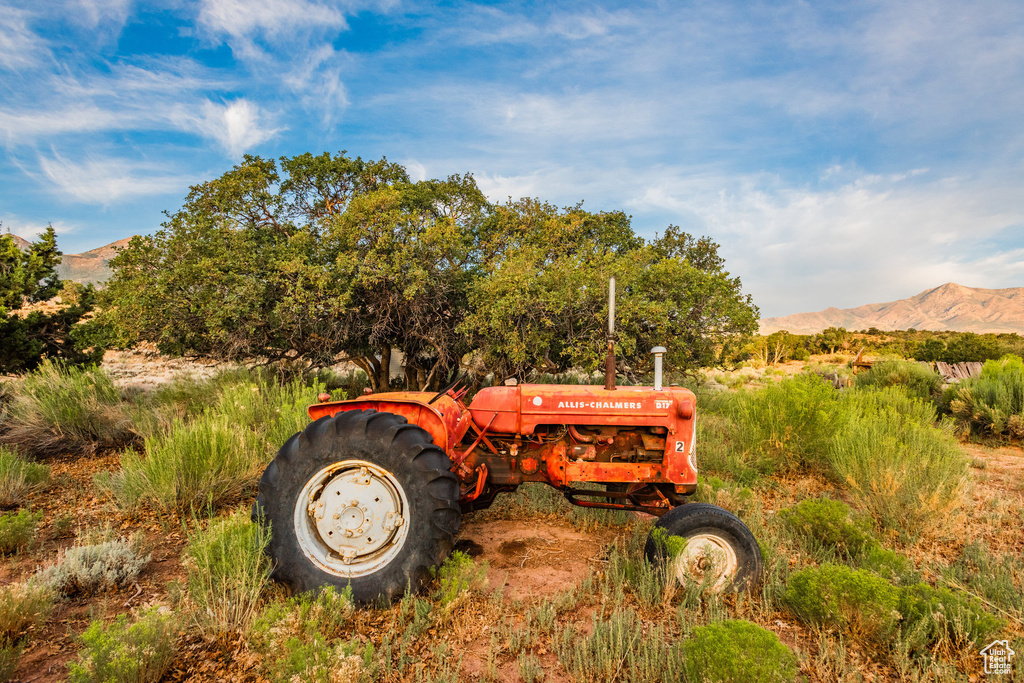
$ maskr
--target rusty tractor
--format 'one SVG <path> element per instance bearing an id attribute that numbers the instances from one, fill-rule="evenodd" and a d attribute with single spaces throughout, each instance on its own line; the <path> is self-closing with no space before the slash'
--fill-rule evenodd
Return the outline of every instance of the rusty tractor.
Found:
<path id="1" fill-rule="evenodd" d="M 744 523 L 726 510 L 706 503 L 685 503 L 698 486 L 695 441 L 696 399 L 689 389 L 662 385 L 662 347 L 655 348 L 654 386 L 616 386 L 614 350 L 614 278 L 610 284 L 608 349 L 605 386 L 515 384 L 482 388 L 467 406 L 458 382 L 439 392 L 395 392 L 368 394 L 351 400 L 331 401 L 328 394 L 307 410 L 313 422 L 286 442 L 262 475 L 252 518 L 273 528 L 268 551 L 275 562 L 274 576 L 297 592 L 350 585 L 357 601 L 391 600 L 423 583 L 452 550 L 463 513 L 488 508 L 500 492 L 512 492 L 525 482 L 541 482 L 557 488 L 573 505 L 643 512 L 658 516 L 644 551 L 651 562 L 668 563 L 667 571 L 681 581 L 700 580 L 717 589 L 749 589 L 759 583 L 762 561 L 757 542 Z M 665 535 L 687 539 L 675 557 L 667 557 Z"/>

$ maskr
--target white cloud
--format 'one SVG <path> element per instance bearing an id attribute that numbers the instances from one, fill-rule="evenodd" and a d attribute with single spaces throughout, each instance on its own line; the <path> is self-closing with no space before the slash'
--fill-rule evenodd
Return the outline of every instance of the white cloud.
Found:
<path id="1" fill-rule="evenodd" d="M 29 21 L 33 16 L 28 12 L 0 4 L 0 67 L 10 71 L 16 71 L 37 66 L 49 53 L 49 49 L 41 38 L 29 28 Z"/>
<path id="2" fill-rule="evenodd" d="M 238 157 L 253 147 L 269 139 L 282 129 L 264 127 L 263 121 L 266 117 L 261 114 L 258 106 L 246 99 L 242 98 L 229 103 L 219 104 L 209 101 L 204 102 L 201 107 L 201 115 L 196 115 L 191 109 L 179 108 L 171 115 L 182 127 L 189 126 L 201 134 L 216 141 L 233 157 Z"/>
<path id="3" fill-rule="evenodd" d="M 116 201 L 141 196 L 154 195 L 183 190 L 192 179 L 186 176 L 164 174 L 162 165 L 140 162 L 128 159 L 110 158 L 88 159 L 80 163 L 72 162 L 53 152 L 53 157 L 40 156 L 39 163 L 43 173 L 53 186 L 54 193 L 63 198 L 70 198 L 81 202 L 95 204 L 109 204 Z"/>
<path id="4" fill-rule="evenodd" d="M 844 307 L 903 298 L 951 280 L 968 286 L 997 287 L 1021 286 L 1024 268 L 1019 249 L 990 246 L 1012 235 L 1018 247 L 1023 243 L 1024 205 L 1013 191 L 1013 182 L 1006 178 L 935 178 L 907 173 L 888 176 L 866 175 L 827 190 L 789 186 L 769 175 L 736 178 L 710 177 L 684 178 L 655 183 L 641 191 L 630 204 L 636 211 L 654 208 L 695 218 L 695 232 L 706 231 L 722 244 L 729 269 L 739 274 L 766 316 L 821 310 L 832 305 Z"/>
<path id="5" fill-rule="evenodd" d="M 90 28 L 95 28 L 101 25 L 112 25 L 116 30 L 120 30 L 129 16 L 133 0 L 77 0 L 77 5 L 81 9 L 80 13 L 71 10 L 69 14 L 78 17 L 82 24 Z"/>
<path id="6" fill-rule="evenodd" d="M 336 8 L 328 5 L 300 0 L 277 0 L 273 2 L 250 2 L 246 0 L 203 0 L 199 14 L 199 23 L 209 30 L 226 33 L 235 37 L 244 37 L 260 32 L 265 32 L 272 36 L 299 27 L 331 27 L 344 28 L 346 24 L 344 17 Z"/>
<path id="7" fill-rule="evenodd" d="M 5 215 L 0 220 L 3 233 L 9 232 L 31 242 L 37 239 L 51 225 L 59 236 L 75 233 L 79 227 L 59 220 L 46 223 L 23 219 L 14 215 Z"/>

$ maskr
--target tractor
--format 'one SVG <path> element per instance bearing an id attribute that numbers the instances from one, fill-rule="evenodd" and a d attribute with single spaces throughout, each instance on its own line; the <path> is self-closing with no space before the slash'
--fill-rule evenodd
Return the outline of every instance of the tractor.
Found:
<path id="1" fill-rule="evenodd" d="M 357 602 L 389 601 L 423 584 L 452 551 L 463 514 L 489 507 L 498 495 L 531 481 L 555 486 L 572 505 L 641 512 L 658 516 L 644 550 L 651 562 L 668 563 L 667 572 L 680 581 L 699 580 L 716 589 L 751 589 L 759 584 L 762 560 L 756 540 L 744 523 L 730 512 L 710 504 L 685 502 L 697 489 L 696 400 L 690 389 L 662 385 L 662 347 L 654 348 L 654 386 L 615 386 L 614 277 L 609 286 L 609 323 L 604 386 L 516 384 L 481 388 L 467 406 L 458 380 L 436 393 L 419 391 L 368 393 L 350 400 L 332 401 L 326 393 L 307 410 L 313 422 L 286 442 L 261 476 L 252 519 L 273 529 L 268 552 L 274 560 L 274 577 L 296 592 L 349 586 Z M 682 550 L 669 558 L 665 537 L 683 537 Z"/>

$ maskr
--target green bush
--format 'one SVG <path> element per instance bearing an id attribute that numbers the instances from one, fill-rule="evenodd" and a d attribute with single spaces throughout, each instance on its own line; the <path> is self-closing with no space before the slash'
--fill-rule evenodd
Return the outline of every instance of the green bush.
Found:
<path id="1" fill-rule="evenodd" d="M 883 388 L 893 386 L 901 386 L 909 395 L 923 399 L 929 399 L 940 391 L 942 384 L 942 377 L 928 365 L 912 361 L 894 360 L 883 360 L 875 363 L 871 369 L 856 376 L 856 387 L 861 388 Z"/>
<path id="2" fill-rule="evenodd" d="M 93 594 L 130 585 L 150 560 L 152 555 L 142 556 L 132 542 L 122 539 L 73 547 L 62 552 L 56 564 L 38 573 L 33 580 L 62 596 L 69 597 Z"/>
<path id="3" fill-rule="evenodd" d="M 78 661 L 70 663 L 68 680 L 72 683 L 155 683 L 160 680 L 170 667 L 176 654 L 178 628 L 173 614 L 153 608 L 143 613 L 138 620 L 129 625 L 126 615 L 120 615 L 107 626 L 100 620 L 94 620 L 79 638 L 82 648 L 78 655 Z"/>
<path id="4" fill-rule="evenodd" d="M 847 488 L 858 507 L 870 513 L 880 527 L 911 537 L 939 530 L 948 524 L 953 514 L 963 503 L 967 480 L 968 462 L 948 425 L 935 425 L 935 409 L 923 401 L 909 397 L 896 387 L 886 389 L 852 392 L 843 400 L 848 409 L 848 418 L 838 427 L 828 453 L 832 478 Z"/>
<path id="5" fill-rule="evenodd" d="M 976 541 L 966 545 L 956 561 L 943 570 L 944 579 L 952 585 L 960 585 L 1019 620 L 1024 619 L 1024 559 L 1013 553 L 993 555 L 982 542 Z"/>
<path id="6" fill-rule="evenodd" d="M 46 359 L 37 369 L 25 375 L 20 382 L 12 383 L 11 396 L 2 419 L 6 429 L 0 440 L 33 455 L 43 456 L 69 452 L 88 455 L 102 449 L 123 447 L 138 438 L 121 394 L 104 371 L 97 367 L 78 368 L 65 366 Z"/>
<path id="7" fill-rule="evenodd" d="M 903 618 L 903 631 L 907 636 L 912 649 L 924 650 L 944 641 L 951 643 L 956 649 L 973 645 L 982 647 L 1006 626 L 1006 621 L 987 612 L 977 598 L 955 594 L 945 587 L 935 588 L 923 582 L 901 589 L 899 605 L 899 610 Z"/>
<path id="8" fill-rule="evenodd" d="M 42 517 L 42 513 L 33 513 L 28 510 L 23 510 L 16 514 L 6 514 L 0 515 L 0 555 L 7 555 L 17 553 L 30 547 L 33 543 L 36 537 L 37 526 Z"/>
<path id="9" fill-rule="evenodd" d="M 682 645 L 687 680 L 708 683 L 744 683 L 754 681 L 766 683 L 795 681 L 798 671 L 797 657 L 774 633 L 746 620 L 728 620 L 697 627 L 692 634 Z"/>
<path id="10" fill-rule="evenodd" d="M 810 539 L 820 547 L 833 548 L 846 556 L 857 558 L 863 555 L 866 550 L 877 543 L 864 523 L 855 519 L 849 506 L 841 501 L 823 498 L 805 500 L 788 509 L 780 510 L 779 516 L 791 529 L 805 537 Z"/>
<path id="11" fill-rule="evenodd" d="M 887 581 L 870 572 L 836 564 L 824 564 L 819 567 L 802 569 L 789 577 L 784 602 L 795 615 L 803 621 L 812 625 L 838 628 L 865 642 L 883 643 L 898 627 L 900 592 Z"/>
<path id="12" fill-rule="evenodd" d="M 966 379 L 946 389 L 940 403 L 954 416 L 961 431 L 979 436 L 990 436 L 1019 439 L 1024 438 L 1024 362 L 1019 356 L 1009 355 L 997 361 L 989 360 L 984 364 L 980 377 Z"/>
<path id="13" fill-rule="evenodd" d="M 45 485 L 49 479 L 50 473 L 49 467 L 45 465 L 26 461 L 10 449 L 0 445 L 0 508 L 8 508 L 19 504 L 27 494 Z"/>
<path id="14" fill-rule="evenodd" d="M 247 511 L 240 509 L 228 517 L 212 522 L 204 531 L 197 522 L 190 534 L 185 552 L 188 592 L 189 598 L 194 606 L 192 617 L 198 626 L 205 630 L 219 632 L 235 629 L 244 630 L 256 616 L 263 593 L 269 582 L 270 564 L 264 553 L 270 539 L 269 531 L 262 526 L 251 522 Z"/>
<path id="15" fill-rule="evenodd" d="M 38 628 L 46 619 L 52 608 L 52 598 L 50 592 L 40 586 L 23 584 L 0 588 L 0 680 L 7 681 L 13 674 L 21 653 L 31 637 L 32 631 Z"/>
<path id="16" fill-rule="evenodd" d="M 215 401 L 190 421 L 177 420 L 168 432 L 159 431 L 145 440 L 145 455 L 130 451 L 123 454 L 120 472 L 97 475 L 97 486 L 109 494 L 122 509 L 133 511 L 147 505 L 166 512 L 217 508 L 234 502 L 248 489 L 252 488 L 271 457 L 290 436 L 305 427 L 309 421 L 306 409 L 322 386 L 318 384 L 308 387 L 297 380 L 282 386 L 270 375 L 237 370 L 213 381 L 218 387 Z"/>
<path id="17" fill-rule="evenodd" d="M 825 458 L 834 432 L 841 427 L 844 415 L 839 400 L 839 394 L 831 385 L 812 375 L 800 375 L 755 391 L 745 392 L 736 403 L 734 415 L 735 447 L 746 452 L 756 468 L 788 471 L 801 469 L 822 471 L 827 469 Z"/>
<path id="18" fill-rule="evenodd" d="M 164 512 L 214 508 L 236 500 L 245 490 L 253 487 L 266 460 L 257 456 L 251 434 L 239 429 L 225 417 L 207 415 L 191 423 L 177 423 L 168 435 L 159 434 L 145 440 L 146 455 L 129 450 L 122 457 L 122 468 L 119 472 L 99 474 L 96 479 L 97 486 L 110 494 L 121 508 L 130 511 L 149 505 Z"/>

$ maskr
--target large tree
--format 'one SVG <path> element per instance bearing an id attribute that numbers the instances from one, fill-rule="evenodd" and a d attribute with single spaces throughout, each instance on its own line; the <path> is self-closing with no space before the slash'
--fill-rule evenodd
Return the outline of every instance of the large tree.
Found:
<path id="1" fill-rule="evenodd" d="M 349 359 L 366 370 L 375 389 L 387 387 L 390 356 L 396 348 L 406 353 L 410 383 L 424 387 L 438 383 L 464 352 L 464 340 L 453 332 L 463 315 L 466 284 L 475 269 L 475 231 L 487 204 L 470 176 L 455 176 L 443 181 L 410 182 L 402 166 L 385 161 L 365 161 L 342 154 L 283 158 L 278 163 L 251 156 L 216 180 L 193 187 L 184 204 L 154 236 L 136 238 L 110 263 L 114 273 L 103 293 L 103 323 L 116 332 L 120 345 L 152 340 L 162 352 L 240 361 L 300 359 L 319 366 Z"/>

